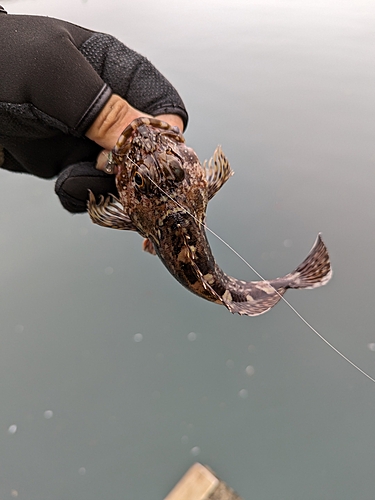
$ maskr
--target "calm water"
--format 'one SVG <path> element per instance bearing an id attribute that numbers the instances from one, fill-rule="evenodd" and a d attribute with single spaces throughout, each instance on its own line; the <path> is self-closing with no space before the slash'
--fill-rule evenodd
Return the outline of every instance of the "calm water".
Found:
<path id="1" fill-rule="evenodd" d="M 246 500 L 373 500 L 375 483 L 375 386 L 331 351 L 283 303 L 260 318 L 242 318 L 192 295 L 176 283 L 157 259 L 141 252 L 141 237 L 92 226 L 87 216 L 72 216 L 62 210 L 53 192 L 53 182 L 0 172 L 0 342 L 0 499 L 41 500 L 162 499 L 195 460 L 208 464 Z M 114 35 L 149 58 L 176 85 L 191 114 L 186 139 L 204 160 L 220 142 L 236 174 L 209 205 L 208 224 L 248 259 L 262 275 L 272 278 L 291 271 L 305 256 L 320 230 L 331 252 L 335 275 L 328 287 L 312 291 L 290 292 L 286 297 L 325 337 L 374 377 L 375 373 L 374 245 L 375 89 L 375 2 L 367 0 L 289 1 L 261 0 L 152 1 L 2 0 L 8 11 L 58 17 Z M 242 279 L 256 279 L 249 269 L 219 243 L 210 239 L 218 261 L 226 271 Z"/>

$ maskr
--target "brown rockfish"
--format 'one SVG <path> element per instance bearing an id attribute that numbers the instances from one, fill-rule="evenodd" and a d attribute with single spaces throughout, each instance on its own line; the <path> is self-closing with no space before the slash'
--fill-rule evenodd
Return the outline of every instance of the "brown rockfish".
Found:
<path id="1" fill-rule="evenodd" d="M 105 227 L 136 231 L 145 238 L 144 250 L 157 255 L 172 275 L 191 292 L 207 300 L 223 305 L 232 312 L 242 315 L 255 316 L 266 312 L 279 301 L 288 288 L 313 288 L 327 284 L 332 274 L 328 252 L 319 234 L 307 258 L 292 272 L 283 277 L 272 280 L 254 281 L 242 281 L 226 275 L 216 263 L 205 233 L 205 220 L 207 203 L 220 189 L 233 173 L 229 163 L 219 146 L 210 161 L 202 165 L 194 151 L 186 145 L 183 137 L 177 128 L 153 118 L 137 118 L 124 130 L 111 154 L 111 159 L 107 167 L 108 172 L 115 172 L 119 199 L 113 196 L 96 201 L 91 192 L 89 197 L 88 212 L 93 222 Z"/>

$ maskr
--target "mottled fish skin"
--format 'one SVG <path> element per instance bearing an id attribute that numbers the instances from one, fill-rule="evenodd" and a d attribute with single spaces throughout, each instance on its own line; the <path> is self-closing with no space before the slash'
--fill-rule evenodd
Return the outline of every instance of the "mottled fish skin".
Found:
<path id="1" fill-rule="evenodd" d="M 138 118 L 128 126 L 120 137 L 112 153 L 113 161 L 117 168 L 116 182 L 119 194 L 119 200 L 113 197 L 103 198 L 97 203 L 91 192 L 87 209 L 93 222 L 106 227 L 136 231 L 145 238 L 144 249 L 150 253 L 156 253 L 173 276 L 190 291 L 205 299 L 226 306 L 231 312 L 242 315 L 255 316 L 265 313 L 279 301 L 288 288 L 313 288 L 327 284 L 332 274 L 328 252 L 319 234 L 307 258 L 291 273 L 283 277 L 268 281 L 242 281 L 226 275 L 216 263 L 209 246 L 204 227 L 207 204 L 233 173 L 227 160 L 219 146 L 212 159 L 202 165 L 194 151 L 185 145 L 185 141 L 178 129 L 154 118 Z"/>

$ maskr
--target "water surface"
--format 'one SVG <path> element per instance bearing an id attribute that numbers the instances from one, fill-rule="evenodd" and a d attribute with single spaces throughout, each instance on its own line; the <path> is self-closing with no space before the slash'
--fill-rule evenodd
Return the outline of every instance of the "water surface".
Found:
<path id="1" fill-rule="evenodd" d="M 86 216 L 71 216 L 60 207 L 51 182 L 0 171 L 0 344 L 0 498 L 38 500 L 123 498 L 162 499 L 196 459 L 210 466 L 246 500 L 349 500 L 374 498 L 375 386 L 331 351 L 282 302 L 266 315 L 256 318 L 233 317 L 226 309 L 204 301 L 184 290 L 153 256 L 142 253 L 140 236 L 94 227 Z M 329 248 L 335 272 L 332 282 L 321 290 L 288 292 L 287 298 L 309 322 L 363 369 L 375 376 L 374 239 L 375 96 L 374 36 L 375 4 L 367 0 L 294 1 L 256 0 L 157 1 L 2 0 L 9 12 L 55 16 L 97 30 L 111 33 L 146 56 L 176 85 L 191 114 L 186 139 L 204 160 L 220 142 L 236 174 L 210 203 L 207 223 L 241 253 L 264 277 L 273 278 L 291 271 L 304 258 L 320 230 Z M 256 276 L 228 250 L 210 237 L 216 258 L 226 272 L 245 280 Z"/>

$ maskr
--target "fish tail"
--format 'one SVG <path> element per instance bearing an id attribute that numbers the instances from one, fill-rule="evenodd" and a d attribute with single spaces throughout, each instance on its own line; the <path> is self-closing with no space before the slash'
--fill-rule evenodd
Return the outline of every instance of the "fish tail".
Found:
<path id="1" fill-rule="evenodd" d="M 263 314 L 276 305 L 281 299 L 284 294 L 289 288 L 296 289 L 305 289 L 314 288 L 325 285 L 330 279 L 332 275 L 332 271 L 327 249 L 319 234 L 311 250 L 305 260 L 291 273 L 283 277 L 268 281 L 249 282 L 243 286 L 240 300 L 233 300 L 235 288 L 227 287 L 227 291 L 222 297 L 222 301 L 227 308 L 233 313 L 237 313 L 241 315 L 255 316 Z"/>
<path id="2" fill-rule="evenodd" d="M 238 315 L 257 316 L 263 314 L 268 311 L 278 303 L 288 288 L 270 284 L 273 282 L 265 281 L 260 282 L 249 282 L 249 289 L 243 301 L 238 302 L 225 300 L 224 298 L 223 303 L 230 312 L 240 314 Z"/>
<path id="3" fill-rule="evenodd" d="M 311 250 L 306 258 L 294 271 L 283 279 L 289 278 L 288 288 L 299 289 L 311 289 L 325 285 L 332 278 L 332 270 L 327 249 L 319 233 L 315 242 Z"/>

